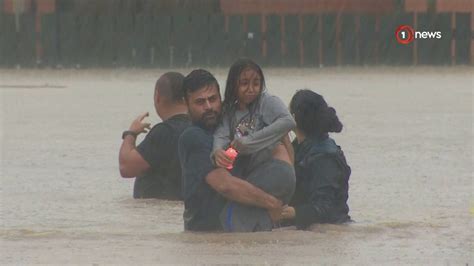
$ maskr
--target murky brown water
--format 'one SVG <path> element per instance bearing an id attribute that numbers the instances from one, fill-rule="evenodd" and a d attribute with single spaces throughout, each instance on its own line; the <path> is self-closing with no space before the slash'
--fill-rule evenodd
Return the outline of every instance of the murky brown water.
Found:
<path id="1" fill-rule="evenodd" d="M 305 69 L 277 69 L 265 71 L 269 90 L 288 101 L 296 89 L 306 87 L 323 94 L 328 102 L 336 108 L 346 130 L 334 137 L 343 148 L 353 169 L 350 185 L 351 216 L 358 222 L 342 226 L 330 225 L 316 226 L 310 231 L 280 230 L 270 233 L 240 234 L 183 233 L 181 203 L 153 200 L 131 200 L 132 180 L 120 179 L 118 171 L 118 150 L 121 143 L 121 133 L 138 114 L 149 110 L 152 123 L 158 122 L 152 103 L 154 81 L 164 71 L 156 70 L 64 70 L 60 71 L 0 70 L 0 113 L 1 241 L 0 264 L 54 263 L 111 264 L 230 264 L 427 264 L 458 265 L 473 264 L 473 161 L 473 68 L 431 68 Z M 225 79 L 225 70 L 214 70 L 222 86 Z"/>

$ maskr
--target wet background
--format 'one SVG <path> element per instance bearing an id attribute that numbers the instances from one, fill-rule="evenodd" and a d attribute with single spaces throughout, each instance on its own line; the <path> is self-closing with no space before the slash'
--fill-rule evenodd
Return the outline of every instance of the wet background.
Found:
<path id="1" fill-rule="evenodd" d="M 264 69 L 269 91 L 288 102 L 297 88 L 310 88 L 324 95 L 329 104 L 335 107 L 345 127 L 343 133 L 332 135 L 342 147 L 353 170 L 350 183 L 350 213 L 356 223 L 349 225 L 315 225 L 311 231 L 279 230 L 270 233 L 226 234 L 183 233 L 182 203 L 154 200 L 132 200 L 133 179 L 121 179 L 118 170 L 118 153 L 121 142 L 121 134 L 140 113 L 149 111 L 151 123 L 160 122 L 153 108 L 153 88 L 155 80 L 167 70 L 0 70 L 1 222 L 0 264 L 46 263 L 125 264 L 165 263 L 206 264 L 238 263 L 263 264 L 423 264 L 462 265 L 474 263 L 472 254 L 473 230 L 473 71 L 472 67 L 434 68 L 378 68 Z M 227 69 L 212 69 L 223 87 Z M 186 75 L 191 69 L 182 70 Z"/>

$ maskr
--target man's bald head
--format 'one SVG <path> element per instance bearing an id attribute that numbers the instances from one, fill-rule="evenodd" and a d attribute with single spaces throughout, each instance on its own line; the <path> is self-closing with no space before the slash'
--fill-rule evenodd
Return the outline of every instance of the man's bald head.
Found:
<path id="1" fill-rule="evenodd" d="M 182 88 L 184 77 L 181 73 L 175 72 L 167 72 L 160 77 L 157 81 L 155 87 L 155 97 L 158 92 L 160 97 L 168 103 L 173 104 L 183 104 L 184 100 L 184 94 Z"/>

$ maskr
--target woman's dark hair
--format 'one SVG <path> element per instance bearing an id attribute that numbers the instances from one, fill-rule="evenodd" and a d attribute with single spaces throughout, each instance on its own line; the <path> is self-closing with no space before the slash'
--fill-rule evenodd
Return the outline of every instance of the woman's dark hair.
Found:
<path id="1" fill-rule="evenodd" d="M 243 71 L 247 69 L 251 69 L 255 71 L 260 75 L 261 79 L 261 85 L 262 87 L 260 93 L 261 94 L 265 88 L 265 79 L 261 67 L 256 63 L 249 59 L 243 58 L 237 60 L 231 67 L 229 71 L 226 83 L 223 105 L 223 109 L 224 113 L 227 113 L 235 111 L 235 105 L 238 99 L 237 96 L 237 92 L 239 81 L 240 76 Z M 260 95 L 255 102 L 255 103 L 260 100 Z M 251 113 L 255 111 L 250 108 Z M 256 104 L 251 105 L 256 106 Z"/>
<path id="2" fill-rule="evenodd" d="M 341 132 L 343 127 L 336 114 L 336 110 L 333 108 L 328 106 L 326 102 L 322 96 L 308 89 L 304 89 L 296 92 L 292 98 L 290 104 L 290 111 L 294 116 L 298 128 L 307 136 L 319 136 L 327 134 L 329 132 Z"/>

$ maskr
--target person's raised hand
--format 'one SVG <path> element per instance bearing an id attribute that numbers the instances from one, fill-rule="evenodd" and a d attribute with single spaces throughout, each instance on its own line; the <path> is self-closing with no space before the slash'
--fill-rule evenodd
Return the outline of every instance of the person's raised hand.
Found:
<path id="1" fill-rule="evenodd" d="M 224 150 L 222 149 L 220 149 L 215 151 L 214 156 L 215 162 L 218 167 L 226 168 L 233 164 L 233 160 L 226 155 Z"/>
<path id="2" fill-rule="evenodd" d="M 130 126 L 129 130 L 135 132 L 137 135 L 141 133 L 146 133 L 150 128 L 151 123 L 145 123 L 143 122 L 144 118 L 149 116 L 149 113 L 147 112 L 139 116 L 134 120 Z"/>

